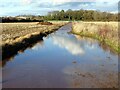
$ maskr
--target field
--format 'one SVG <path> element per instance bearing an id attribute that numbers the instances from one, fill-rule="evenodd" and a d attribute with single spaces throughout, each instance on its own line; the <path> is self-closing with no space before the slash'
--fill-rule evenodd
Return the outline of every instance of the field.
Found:
<path id="1" fill-rule="evenodd" d="M 72 33 L 77 34 L 83 36 L 91 37 L 97 39 L 102 42 L 103 42 L 108 45 L 115 50 L 115 51 L 120 52 L 120 46 L 118 42 L 119 37 L 118 26 L 118 22 L 73 22 L 73 28 Z"/>
<path id="2" fill-rule="evenodd" d="M 54 30 L 65 24 L 66 23 L 60 22 L 62 23 L 58 22 L 53 22 L 53 25 L 42 25 L 36 24 L 39 22 L 35 22 L 33 23 L 3 23 L 1 24 L 2 28 L 2 43 L 0 43 L 0 45 L 4 46 L 6 44 L 14 44 L 14 43 L 22 41 L 24 38 L 28 38 L 32 35 L 36 35 L 42 33 L 49 32 Z"/>
<path id="3" fill-rule="evenodd" d="M 42 39 L 42 37 L 47 35 L 52 32 L 53 32 L 59 28 L 67 23 L 68 22 L 52 22 L 51 21 L 52 25 L 42 25 L 37 22 L 32 22 L 34 23 L 1 23 L 0 26 L 2 27 L 1 31 L 2 30 L 1 34 L 2 38 L 2 43 L 1 41 L 0 46 L 2 46 L 2 54 L 3 59 L 16 53 L 18 52 L 16 51 L 20 51 L 19 50 L 27 48 L 28 46 L 36 42 L 40 39 Z"/>

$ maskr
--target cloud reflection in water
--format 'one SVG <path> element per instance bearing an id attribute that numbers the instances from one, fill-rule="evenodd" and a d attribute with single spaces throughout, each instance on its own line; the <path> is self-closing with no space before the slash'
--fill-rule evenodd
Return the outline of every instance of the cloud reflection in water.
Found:
<path id="1" fill-rule="evenodd" d="M 58 35 L 53 35 L 52 38 L 53 38 L 53 42 L 54 44 L 60 46 L 58 47 L 64 48 L 70 52 L 71 54 L 76 55 L 83 55 L 85 52 L 83 48 L 81 47 L 83 47 L 82 44 L 83 43 L 78 42 L 78 40 L 74 38 L 66 37 L 68 36 Z"/>

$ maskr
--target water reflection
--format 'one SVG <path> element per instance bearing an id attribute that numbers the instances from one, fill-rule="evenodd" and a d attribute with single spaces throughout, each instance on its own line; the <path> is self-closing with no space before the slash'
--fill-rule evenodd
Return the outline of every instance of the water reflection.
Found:
<path id="1" fill-rule="evenodd" d="M 75 38 L 76 36 L 78 39 L 78 37 L 76 34 L 75 37 L 73 36 L 71 37 L 67 35 L 63 35 L 59 34 L 60 35 L 55 34 L 57 35 L 52 35 L 53 42 L 54 44 L 60 46 L 58 47 L 64 48 L 68 51 L 73 55 L 84 55 L 85 53 L 86 51 L 87 53 L 87 49 L 89 49 L 94 50 L 95 48 L 95 43 L 97 43 L 97 41 L 89 38 L 85 38 L 83 37 L 79 38 L 80 39 L 79 40 Z"/>
<path id="2" fill-rule="evenodd" d="M 68 82 L 69 83 L 71 87 L 78 88 L 101 88 L 105 87 L 110 88 L 114 88 L 114 87 L 118 88 L 118 65 L 117 65 L 118 63 L 116 62 L 116 65 L 110 64 L 110 63 L 106 61 L 105 62 L 102 66 L 101 64 L 103 63 L 91 64 L 94 63 L 92 61 L 93 60 L 90 60 L 87 62 L 91 61 L 92 62 L 92 63 L 82 63 L 77 64 L 68 66 L 63 69 L 63 74 L 64 72 L 67 76 L 65 77 Z M 104 60 L 101 59 L 101 61 L 104 61 Z"/>
<path id="3" fill-rule="evenodd" d="M 31 49 L 36 51 L 43 47 L 44 46 L 44 42 L 43 41 L 39 41 L 36 45 L 34 45 Z"/>
<path id="4" fill-rule="evenodd" d="M 67 33 L 71 30 L 70 24 L 64 26 L 54 33 L 49 35 L 41 40 L 31 45 L 25 49 L 20 50 L 16 53 L 20 53 L 14 58 L 12 57 L 2 62 L 4 66 L 2 69 L 3 69 L 3 87 L 8 88 L 27 88 L 25 87 L 32 88 L 71 88 L 69 87 L 76 88 L 76 87 L 83 88 L 81 87 L 90 88 L 97 87 L 95 88 L 103 87 L 101 88 L 113 87 L 117 87 L 118 75 L 118 61 L 117 54 L 115 55 L 103 49 L 99 42 L 96 40 Z M 13 62 L 6 62 L 10 60 Z"/>
<path id="5" fill-rule="evenodd" d="M 35 50 L 42 46 L 43 46 L 44 42 L 43 44 L 43 38 L 40 37 L 38 40 L 31 43 L 25 47 L 24 47 L 18 51 L 16 51 L 11 55 L 9 57 L 5 57 L 1 62 L 0 60 L 0 67 L 4 67 L 8 61 L 10 61 L 14 60 L 14 57 L 19 54 L 24 53 L 25 50 L 27 49 L 31 49 Z M 33 47 L 37 45 L 39 47 L 35 48 L 37 47 Z"/>
<path id="6" fill-rule="evenodd" d="M 76 55 L 81 55 L 85 53 L 82 47 L 83 44 L 78 42 L 78 41 L 73 38 L 65 37 L 67 36 L 57 35 L 53 35 L 52 38 L 53 38 L 53 42 L 54 44 L 60 46 L 58 47 L 64 48 L 70 52 L 71 54 Z"/>
<path id="7" fill-rule="evenodd" d="M 98 44 L 99 47 L 97 48 L 100 48 L 107 52 L 109 52 L 114 55 L 115 55 L 119 54 L 109 46 L 103 42 L 100 42 L 94 39 L 85 37 L 82 37 L 78 35 L 75 35 L 76 39 L 81 41 L 82 40 L 83 40 L 89 43 L 88 46 L 88 47 L 92 49 L 93 47 L 94 49 L 94 44 Z"/>
<path id="8" fill-rule="evenodd" d="M 111 54 L 116 55 L 118 54 L 118 53 L 109 46 L 102 42 L 99 42 L 99 46 L 103 49 L 105 49 L 103 50 L 111 53 Z M 119 55 L 120 55 L 120 54 L 119 54 Z"/>

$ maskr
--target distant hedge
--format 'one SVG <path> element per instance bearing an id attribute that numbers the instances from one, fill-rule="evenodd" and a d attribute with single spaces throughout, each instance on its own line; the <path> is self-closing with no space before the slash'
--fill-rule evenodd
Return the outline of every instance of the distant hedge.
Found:
<path id="1" fill-rule="evenodd" d="M 27 19 L 23 19 L 11 18 L 7 17 L 9 18 L 4 18 L 0 19 L 2 20 L 2 23 L 9 22 L 7 23 L 12 22 L 43 22 L 45 20 L 35 20 Z"/>
<path id="2" fill-rule="evenodd" d="M 14 17 L 0 17 L 0 21 L 1 19 L 3 23 L 6 22 L 42 22 L 48 20 L 55 20 L 70 21 L 75 21 L 73 20 L 78 21 L 76 20 L 81 21 L 119 21 L 120 18 L 119 17 L 120 14 L 115 13 L 117 14 L 105 12 L 103 12 L 91 10 L 81 10 L 83 9 L 79 10 L 74 10 L 68 9 L 70 10 L 64 11 L 65 10 L 57 11 L 49 12 L 48 14 L 44 16 L 40 16 L 38 15 L 39 16 L 31 15 L 21 15 Z M 19 17 L 23 17 L 23 18 L 19 18 Z M 23 19 L 24 17 L 26 19 Z"/>

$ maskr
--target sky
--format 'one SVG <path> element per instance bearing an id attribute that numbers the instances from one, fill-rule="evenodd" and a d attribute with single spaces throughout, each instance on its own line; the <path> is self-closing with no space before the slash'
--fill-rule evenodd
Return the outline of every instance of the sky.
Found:
<path id="1" fill-rule="evenodd" d="M 65 10 L 71 9 L 74 10 L 78 10 L 82 9 L 87 10 L 96 10 L 109 12 L 113 13 L 117 13 L 118 11 L 118 4 L 119 0 L 0 0 L 0 16 L 9 16 L 26 15 L 45 15 L 49 12 L 53 11 L 62 10 L 62 9 Z"/>

